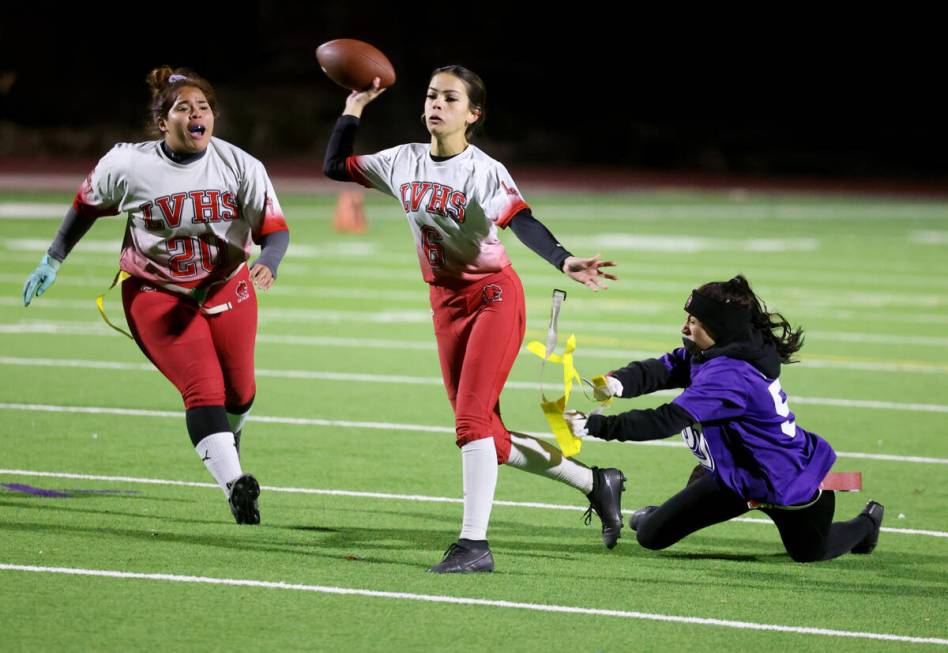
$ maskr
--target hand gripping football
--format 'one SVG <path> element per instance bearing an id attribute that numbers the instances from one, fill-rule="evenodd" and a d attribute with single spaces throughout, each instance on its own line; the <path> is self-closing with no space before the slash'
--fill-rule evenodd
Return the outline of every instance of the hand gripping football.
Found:
<path id="1" fill-rule="evenodd" d="M 375 76 L 381 78 L 381 87 L 387 87 L 394 84 L 396 77 L 394 69 L 387 57 L 380 50 L 365 42 L 353 39 L 337 39 L 321 44 L 316 51 L 316 57 L 322 69 L 328 77 L 341 86 L 351 90 L 364 90 L 370 87 Z"/>

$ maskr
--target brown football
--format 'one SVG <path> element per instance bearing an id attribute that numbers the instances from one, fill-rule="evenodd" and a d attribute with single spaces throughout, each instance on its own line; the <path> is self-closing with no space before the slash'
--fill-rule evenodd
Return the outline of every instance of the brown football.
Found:
<path id="1" fill-rule="evenodd" d="M 370 87 L 375 76 L 381 78 L 381 87 L 388 87 L 395 83 L 396 76 L 393 66 L 385 55 L 371 44 L 356 39 L 336 39 L 322 44 L 316 49 L 316 57 L 322 69 L 330 79 L 347 89 L 354 90 L 363 90 Z"/>

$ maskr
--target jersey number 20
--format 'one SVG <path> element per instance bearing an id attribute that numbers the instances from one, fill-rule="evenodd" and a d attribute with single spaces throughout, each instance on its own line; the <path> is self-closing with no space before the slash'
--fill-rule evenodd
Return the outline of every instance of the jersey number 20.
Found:
<path id="1" fill-rule="evenodd" d="M 197 276 L 197 267 L 199 264 L 203 273 L 209 273 L 214 269 L 212 246 L 202 237 L 176 237 L 167 240 L 167 248 L 170 255 L 169 262 L 169 267 L 173 275 L 177 278 L 185 278 Z"/>

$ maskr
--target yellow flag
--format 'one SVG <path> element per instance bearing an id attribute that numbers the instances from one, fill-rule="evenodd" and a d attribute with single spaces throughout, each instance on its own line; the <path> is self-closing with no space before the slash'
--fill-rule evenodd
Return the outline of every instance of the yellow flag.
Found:
<path id="1" fill-rule="evenodd" d="M 96 298 L 96 303 L 101 316 L 108 326 L 132 339 L 132 336 L 128 332 L 112 323 L 107 316 L 104 307 L 104 299 L 111 289 L 128 279 L 131 275 L 124 271 L 120 270 L 116 275 L 110 287 Z"/>
<path id="2" fill-rule="evenodd" d="M 581 383 L 581 378 L 575 368 L 573 360 L 573 353 L 576 347 L 576 340 L 575 335 L 569 335 L 563 355 L 555 354 L 546 355 L 546 346 L 538 341 L 532 341 L 527 344 L 527 349 L 545 361 L 563 365 L 564 395 L 556 401 L 549 401 L 541 390 L 542 397 L 541 406 L 545 416 L 564 456 L 569 457 L 575 456 L 580 452 L 582 440 L 573 434 L 563 415 L 569 400 L 574 378 Z"/>

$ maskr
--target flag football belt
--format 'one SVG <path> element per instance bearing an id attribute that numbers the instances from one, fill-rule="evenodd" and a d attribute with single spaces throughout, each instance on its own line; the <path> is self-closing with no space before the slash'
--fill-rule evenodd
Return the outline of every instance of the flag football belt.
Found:
<path id="1" fill-rule="evenodd" d="M 161 288 L 190 298 L 195 301 L 203 314 L 208 315 L 216 315 L 230 310 L 234 307 L 231 302 L 226 302 L 212 306 L 205 306 L 204 302 L 210 289 L 217 285 L 230 281 L 246 264 L 242 263 L 224 279 L 215 282 L 206 287 L 194 288 L 189 288 L 169 283 L 155 285 Z M 104 308 L 105 296 L 115 287 L 133 276 L 124 270 L 119 270 L 116 274 L 111 285 L 101 294 L 97 296 L 96 301 L 97 307 L 101 316 L 108 326 L 132 339 L 131 334 L 114 324 L 108 317 Z"/>
<path id="2" fill-rule="evenodd" d="M 830 472 L 821 483 L 814 499 L 805 503 L 786 506 L 765 503 L 754 500 L 747 501 L 748 509 L 774 509 L 791 511 L 805 509 L 815 504 L 820 498 L 823 490 L 855 492 L 861 491 L 862 487 L 861 480 L 861 472 Z"/>
<path id="3" fill-rule="evenodd" d="M 554 353 L 558 338 L 558 317 L 560 309 L 567 296 L 566 291 L 554 289 L 552 296 L 551 316 L 545 345 L 539 341 L 532 341 L 527 344 L 527 349 L 542 359 L 540 372 L 541 398 L 541 407 L 563 455 L 567 457 L 573 457 L 581 451 L 582 439 L 574 435 L 563 415 L 566 410 L 571 393 L 573 381 L 576 380 L 584 390 L 583 382 L 595 388 L 605 388 L 607 384 L 603 376 L 599 376 L 587 381 L 580 376 L 575 367 L 573 356 L 576 346 L 576 337 L 572 333 L 567 340 L 564 352 L 560 355 Z M 546 396 L 543 381 L 543 372 L 547 362 L 563 365 L 563 373 L 564 395 L 552 402 Z M 596 414 L 611 402 L 611 397 L 599 405 L 591 414 Z"/>
<path id="4" fill-rule="evenodd" d="M 787 511 L 793 511 L 802 510 L 810 507 L 818 502 L 822 495 L 822 488 L 820 488 L 813 499 L 805 503 L 786 506 L 761 502 L 754 500 L 747 500 L 747 507 L 752 510 L 755 509 L 773 509 Z"/>

